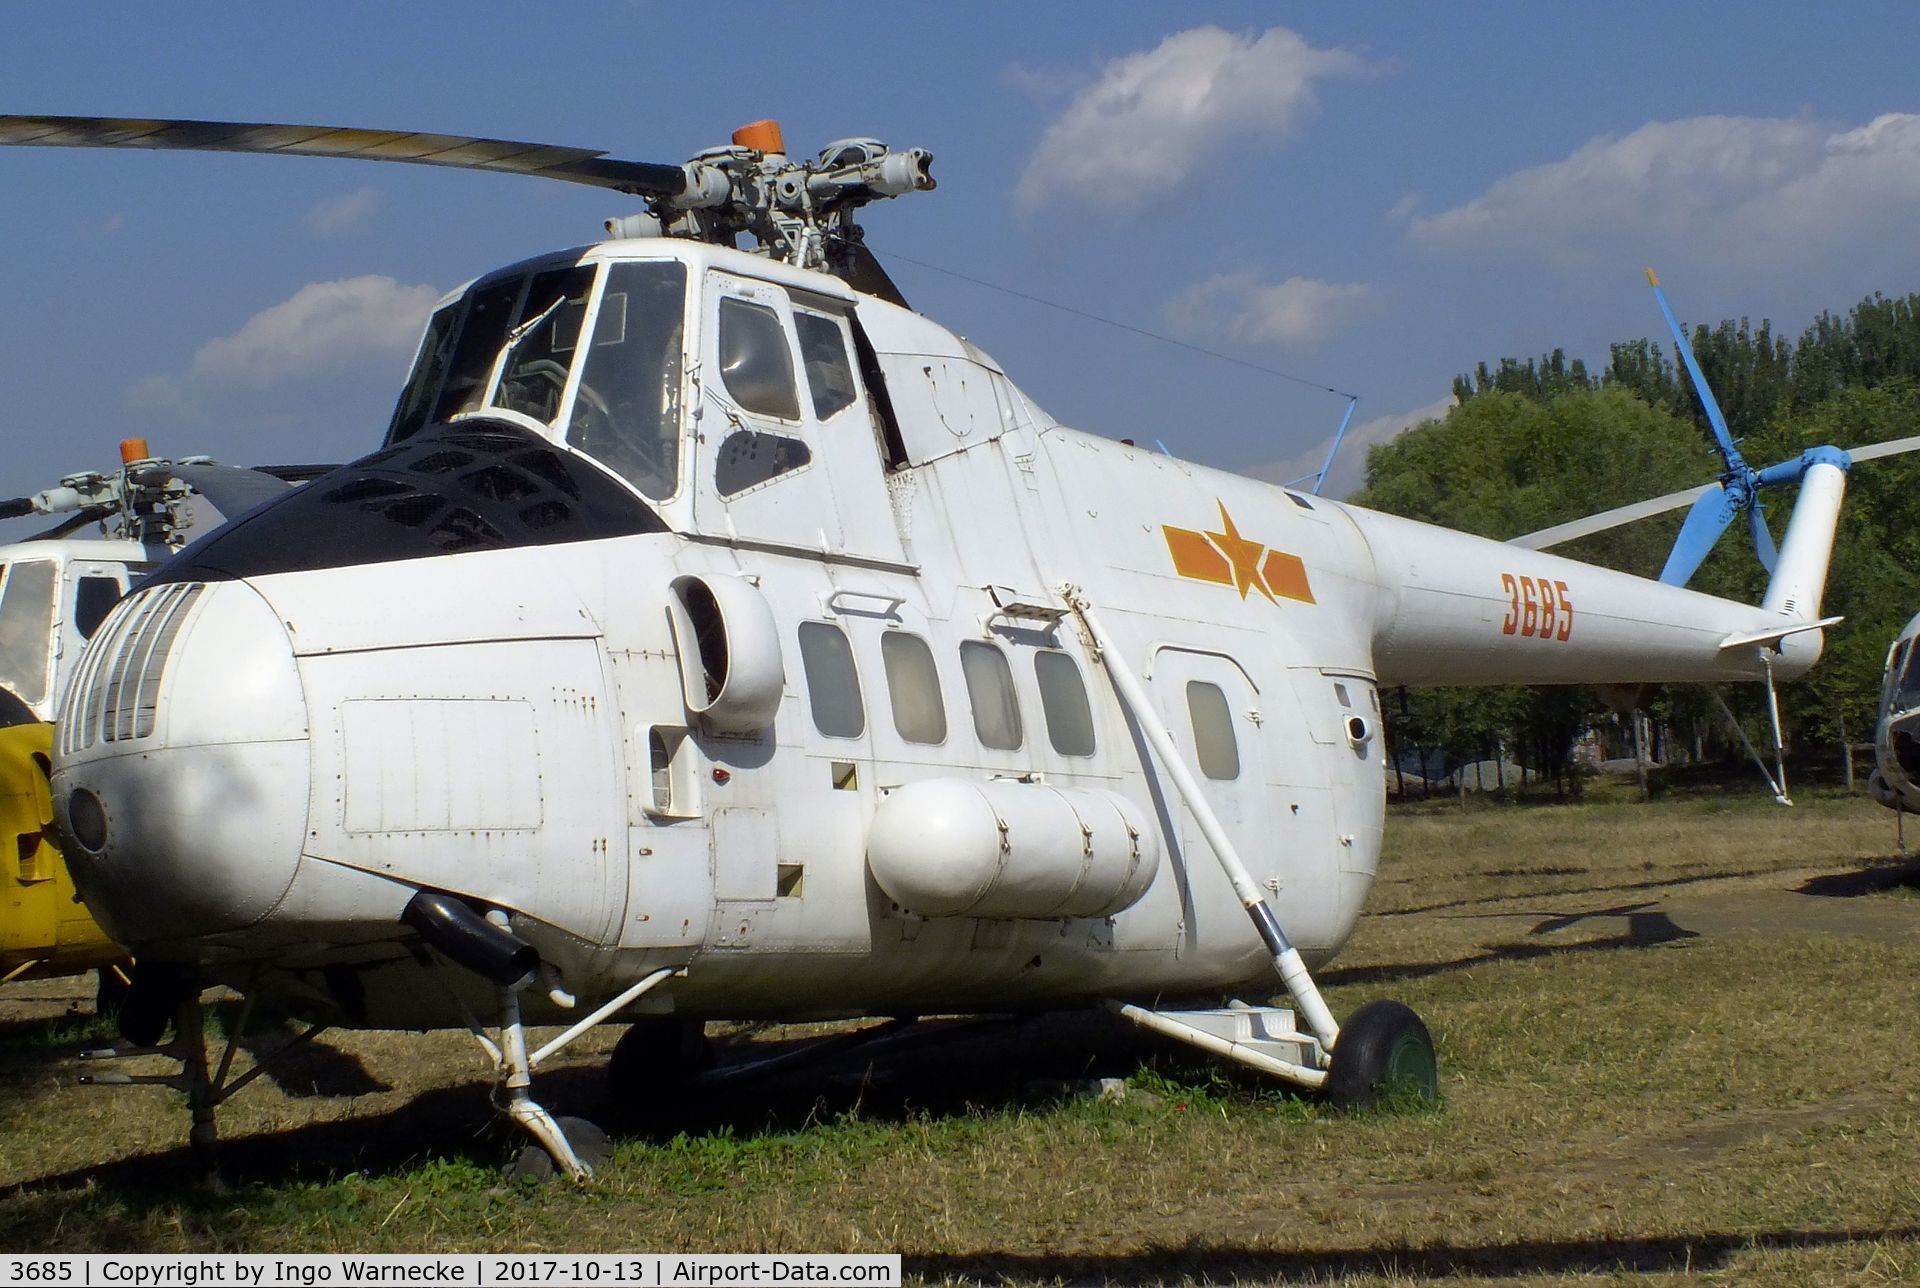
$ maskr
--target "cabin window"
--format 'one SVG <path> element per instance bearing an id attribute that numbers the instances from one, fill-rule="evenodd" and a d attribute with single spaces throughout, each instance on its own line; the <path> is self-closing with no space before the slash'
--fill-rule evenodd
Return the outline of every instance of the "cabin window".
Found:
<path id="1" fill-rule="evenodd" d="M 1240 777 L 1240 763 L 1230 707 L 1223 691 L 1216 685 L 1201 681 L 1188 681 L 1186 695 L 1193 732 L 1193 747 L 1202 773 L 1212 780 L 1231 780 Z"/>
<path id="2" fill-rule="evenodd" d="M 558 414 L 579 340 L 579 336 L 596 270 L 588 265 L 546 271 L 533 276 L 514 328 L 502 342 L 510 347 L 491 405 L 523 414 L 550 425 Z"/>
<path id="3" fill-rule="evenodd" d="M 731 296 L 721 298 L 718 305 L 718 352 L 722 378 L 727 390 L 744 411 L 790 420 L 800 419 L 791 352 L 778 314 L 771 308 Z"/>
<path id="4" fill-rule="evenodd" d="M 679 262 L 620 262 L 610 266 L 582 375 L 569 418 L 568 443 L 607 466 L 651 499 L 666 499 L 675 492 L 679 470 L 685 269 Z"/>
<path id="5" fill-rule="evenodd" d="M 1053 749 L 1063 755 L 1091 756 L 1095 749 L 1094 729 L 1088 696 L 1077 665 L 1069 655 L 1056 651 L 1042 651 L 1035 654 L 1035 673 L 1041 694 L 1043 711 Z"/>
<path id="6" fill-rule="evenodd" d="M 0 584 L 0 685 L 31 706 L 45 702 L 48 696 L 52 629 L 55 609 L 56 570 L 54 563 L 45 560 L 11 564 Z"/>
<path id="7" fill-rule="evenodd" d="M 902 631 L 889 631 L 881 635 L 881 649 L 896 730 L 906 741 L 924 744 L 937 744 L 945 741 L 947 729 L 935 662 L 931 650 L 924 639 Z"/>
<path id="8" fill-rule="evenodd" d="M 857 401 L 858 392 L 842 326 L 836 319 L 817 314 L 796 311 L 795 320 L 801 356 L 816 419 L 826 421 Z"/>
<path id="9" fill-rule="evenodd" d="M 77 581 L 73 612 L 73 624 L 82 638 L 90 638 L 122 594 L 122 586 L 117 578 L 105 576 L 83 576 Z"/>
<path id="10" fill-rule="evenodd" d="M 1883 680 L 1883 689 L 1881 704 L 1883 709 L 1892 709 L 1897 694 L 1910 641 L 1903 639 L 1896 642 L 1890 651 Z"/>
<path id="11" fill-rule="evenodd" d="M 792 437 L 742 430 L 729 435 L 720 446 L 715 463 L 715 489 L 720 496 L 728 498 L 811 463 L 811 451 L 803 441 Z"/>
<path id="12" fill-rule="evenodd" d="M 844 632 L 838 626 L 821 622 L 802 622 L 798 631 L 800 650 L 814 723 L 821 734 L 833 737 L 857 738 L 865 731 L 864 715 L 858 678 L 850 645 Z"/>
<path id="13" fill-rule="evenodd" d="M 1023 743 L 1023 730 L 1010 667 L 1001 649 L 987 642 L 974 640 L 960 643 L 960 656 L 976 734 L 983 747 L 1004 750 L 1017 750 Z"/>

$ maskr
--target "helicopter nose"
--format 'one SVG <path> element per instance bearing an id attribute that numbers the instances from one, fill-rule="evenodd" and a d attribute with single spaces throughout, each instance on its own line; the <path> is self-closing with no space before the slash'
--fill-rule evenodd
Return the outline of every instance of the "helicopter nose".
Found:
<path id="1" fill-rule="evenodd" d="M 264 599 L 243 581 L 172 583 L 149 588 L 126 598 L 88 644 L 65 695 L 57 721 L 53 790 L 56 815 L 77 885 L 94 915 L 115 939 L 137 951 L 163 960 L 203 956 L 208 938 L 254 925 L 278 904 L 296 873 L 308 811 L 309 749 L 304 696 L 286 628 Z"/>

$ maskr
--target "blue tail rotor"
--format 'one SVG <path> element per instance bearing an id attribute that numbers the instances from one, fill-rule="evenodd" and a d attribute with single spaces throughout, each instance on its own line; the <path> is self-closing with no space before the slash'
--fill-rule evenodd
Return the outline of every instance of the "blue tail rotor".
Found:
<path id="1" fill-rule="evenodd" d="M 1768 572 L 1773 572 L 1778 552 L 1758 500 L 1761 488 L 1784 483 L 1798 483 L 1819 453 L 1836 454 L 1834 449 L 1816 449 L 1762 470 L 1755 470 L 1741 455 L 1690 344 L 1650 267 L 1646 274 L 1712 430 L 1716 447 L 1725 465 L 1717 487 L 1698 496 L 1684 522 L 1659 580 L 1674 585 L 1685 585 L 1734 519 L 1744 512 L 1757 557 Z"/>

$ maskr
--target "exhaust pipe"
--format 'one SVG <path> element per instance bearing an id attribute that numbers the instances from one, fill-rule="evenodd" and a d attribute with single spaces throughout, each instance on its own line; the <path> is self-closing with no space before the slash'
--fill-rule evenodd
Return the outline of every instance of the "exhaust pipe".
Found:
<path id="1" fill-rule="evenodd" d="M 499 987 L 517 990 L 531 983 L 540 960 L 536 949 L 504 928 L 488 921 L 464 902 L 449 894 L 422 889 L 409 902 L 399 920 L 419 933 L 428 943 L 452 961 L 484 977 Z"/>

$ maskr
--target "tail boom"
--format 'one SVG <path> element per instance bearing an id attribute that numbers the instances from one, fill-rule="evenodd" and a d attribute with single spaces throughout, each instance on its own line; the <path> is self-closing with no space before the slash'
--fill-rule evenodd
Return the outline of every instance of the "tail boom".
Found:
<path id="1" fill-rule="evenodd" d="M 1820 657 L 1824 622 L 1817 620 L 1845 479 L 1843 466 L 1823 460 L 1809 468 L 1765 601 L 1757 607 L 1405 519 L 1347 508 L 1372 554 L 1376 588 L 1373 645 L 1376 672 L 1382 684 L 1642 683 L 1796 678 Z"/>

